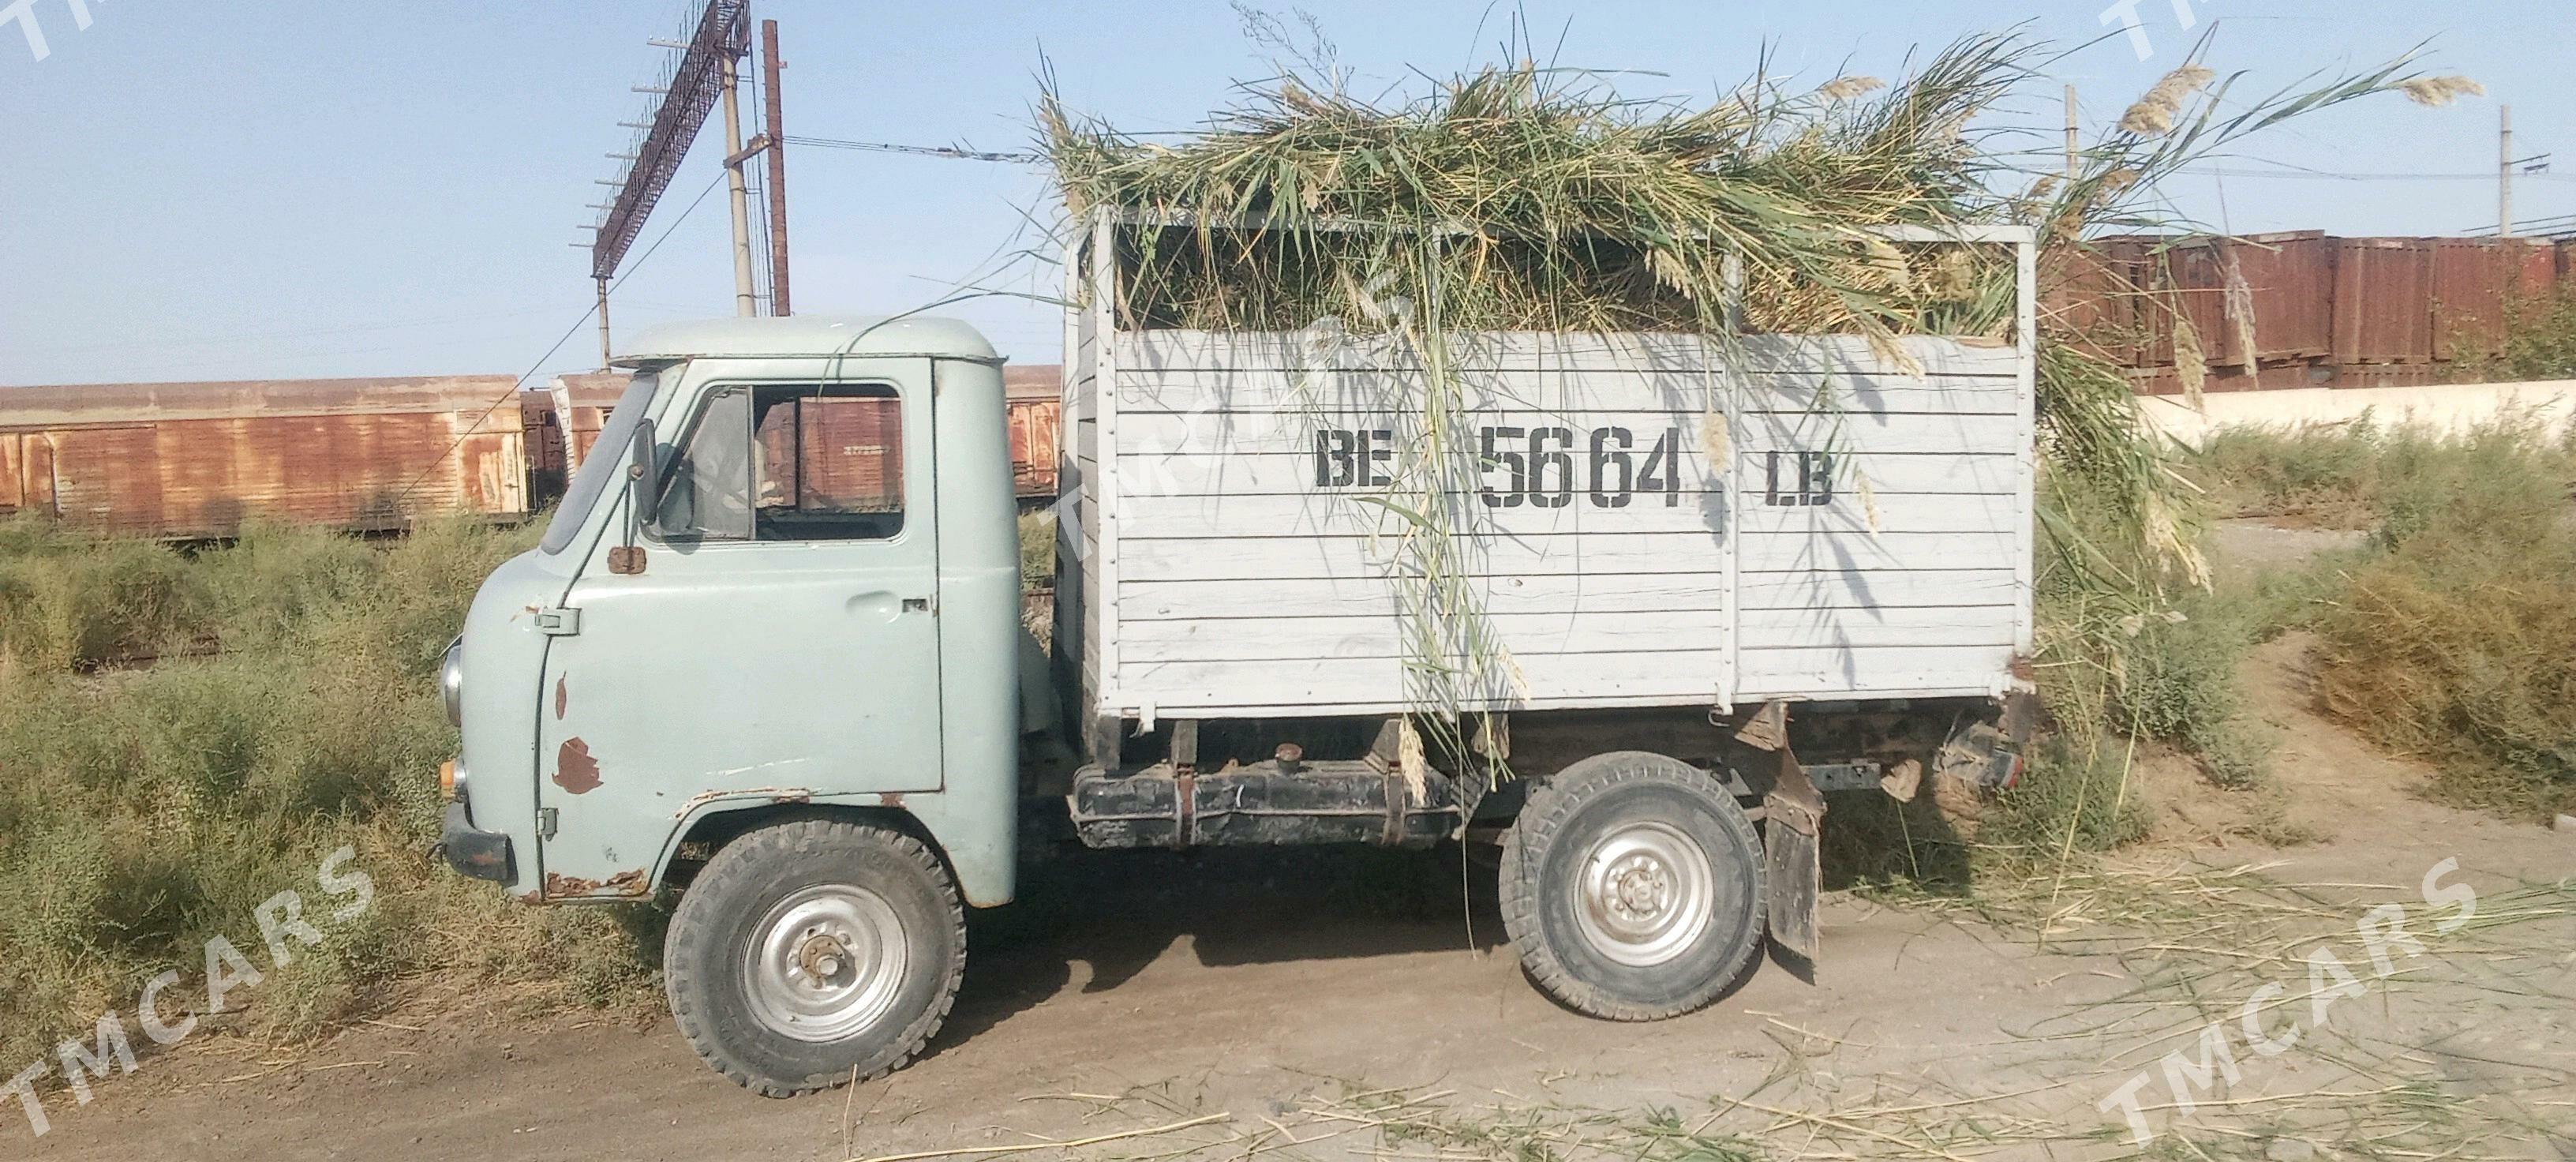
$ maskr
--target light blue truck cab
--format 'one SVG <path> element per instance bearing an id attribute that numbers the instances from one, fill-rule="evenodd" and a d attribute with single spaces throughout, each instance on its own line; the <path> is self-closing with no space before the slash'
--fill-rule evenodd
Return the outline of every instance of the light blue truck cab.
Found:
<path id="1" fill-rule="evenodd" d="M 1014 891 L 1019 726 L 1019 559 L 999 357 L 972 328 L 946 319 L 798 317 L 724 320 L 648 331 L 617 362 L 636 374 L 536 548 L 502 566 L 482 586 L 442 679 L 463 739 L 443 836 L 449 862 L 533 902 L 639 900 L 656 894 L 686 850 L 724 849 L 698 876 L 674 925 L 668 979 L 684 1028 L 718 1067 L 765 1092 L 790 1092 L 855 1064 L 851 1040 L 910 1042 L 905 1029 L 878 1029 L 935 989 L 939 1014 L 963 957 L 961 907 L 1007 903 Z"/>

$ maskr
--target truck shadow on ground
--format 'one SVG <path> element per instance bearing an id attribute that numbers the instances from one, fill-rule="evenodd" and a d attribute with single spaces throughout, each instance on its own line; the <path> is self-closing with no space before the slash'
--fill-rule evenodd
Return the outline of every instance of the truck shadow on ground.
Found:
<path id="1" fill-rule="evenodd" d="M 1970 857 L 1974 841 L 1936 800 L 1928 785 L 1924 793 L 1905 803 L 1875 791 L 1829 794 L 1820 845 L 1823 887 L 1826 891 L 1867 890 L 1901 884 L 1911 892 L 1937 896 L 1965 896 L 1971 891 L 1973 872 Z"/>
<path id="2" fill-rule="evenodd" d="M 971 956 L 954 1014 L 930 1051 L 977 1036 L 1073 987 L 1079 963 L 1088 969 L 1081 993 L 1116 990 L 1185 940 L 1199 963 L 1212 967 L 1488 949 L 1504 944 L 1503 925 L 1495 901 L 1495 868 L 1488 850 L 1465 860 L 1454 843 L 1427 852 L 1368 848 L 1265 848 L 1170 851 L 1093 851 L 1070 844 L 1045 848 L 1021 868 L 1020 899 L 1005 908 L 969 915 Z"/>
<path id="3" fill-rule="evenodd" d="M 1200 965 L 1218 967 L 1504 948 L 1507 943 L 1496 897 L 1497 848 L 1448 844 L 1426 851 L 1341 847 L 1094 851 L 1068 841 L 1032 845 L 1015 904 L 970 915 L 970 960 L 955 1011 L 928 1055 L 983 1034 L 1071 989 L 1097 994 L 1117 989 L 1184 942 Z M 1964 893 L 1969 885 L 1968 842 L 1928 796 L 1903 804 L 1875 792 L 1831 796 L 1822 852 L 1823 887 L 1830 892 L 1901 883 L 1934 896 Z"/>

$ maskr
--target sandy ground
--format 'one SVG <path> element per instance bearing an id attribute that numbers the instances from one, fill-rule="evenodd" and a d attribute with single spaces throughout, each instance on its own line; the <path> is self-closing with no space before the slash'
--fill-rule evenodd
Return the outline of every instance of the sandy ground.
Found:
<path id="1" fill-rule="evenodd" d="M 2124 877 L 2030 888 L 2046 947 L 2028 926 L 1989 926 L 1955 903 L 1891 905 L 1844 893 L 1828 897 L 1823 959 L 1811 984 L 1773 963 L 1708 1011 L 1658 1025 L 1612 1025 L 1563 1012 L 1523 982 L 1486 900 L 1471 909 L 1413 885 L 1457 870 L 1433 857 L 1368 861 L 1078 854 L 1035 870 L 1058 889 L 982 925 L 963 997 L 930 1056 L 889 1079 L 815 1098 L 777 1103 L 745 1095 L 700 1065 L 664 1020 L 646 1024 L 398 1014 L 283 1058 L 213 1037 L 156 1058 L 82 1108 L 52 1095 L 53 1132 L 39 1141 L 0 1106 L 0 1157 L 48 1159 L 843 1159 L 957 1150 L 961 1158 L 1563 1158 L 1653 1125 L 1739 1136 L 1776 1157 L 2315 1157 L 2576 1157 L 2576 895 L 2521 887 L 2576 875 L 2576 836 L 2433 806 L 2410 793 L 2423 772 L 2377 754 L 2308 711 L 2301 641 L 2288 640 L 2254 658 L 2259 711 L 2279 728 L 2293 819 L 2326 838 L 2282 851 L 2199 826 L 2124 860 Z M 2423 873 L 2448 857 L 2483 894 L 2483 919 L 2377 979 L 2350 926 L 2375 901 L 2415 899 Z M 2310 1016 L 2301 933 L 2334 932 L 2363 983 L 2281 1056 L 2253 1054 L 2237 1029 L 2242 1005 L 2269 981 L 2287 998 L 2263 1019 L 2271 1035 Z M 2168 1050 L 2192 1051 L 2211 1017 L 2231 1031 L 2239 1079 L 2215 1082 L 2184 1115 L 2157 1064 Z M 2110 1096 L 2139 1071 L 2154 1144 L 2135 1146 Z M 1135 1133 L 1204 1117 L 1204 1123 L 1065 1151 L 1046 1142 Z M 2141 900 L 2158 912 L 2130 939 L 2105 936 Z M 1379 1124 L 1417 1118 L 1473 1133 L 1450 1138 Z M 1488 1131 L 1507 1123 L 1539 1127 L 1529 1150 Z"/>

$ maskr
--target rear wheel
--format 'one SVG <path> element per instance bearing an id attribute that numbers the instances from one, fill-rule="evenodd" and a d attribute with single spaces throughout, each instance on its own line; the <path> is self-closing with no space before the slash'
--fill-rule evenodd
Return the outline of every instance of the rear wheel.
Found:
<path id="1" fill-rule="evenodd" d="M 684 895 L 665 942 L 667 992 L 680 1030 L 705 1061 L 744 1087 L 770 1097 L 796 1096 L 879 1075 L 903 1064 L 935 1034 L 952 1006 L 966 959 L 963 908 L 951 877 L 932 851 L 910 836 L 877 825 L 811 818 L 750 831 L 719 851 Z"/>
<path id="2" fill-rule="evenodd" d="M 1505 837 L 1499 889 L 1506 927 L 1529 976 L 1544 992 L 1577 1011 L 1612 1020 L 1653 1020 L 1705 1007 L 1744 973 L 1763 944 L 1765 899 L 1760 845 L 1750 819 L 1718 779 L 1678 760 L 1640 752 L 1620 752 L 1584 759 L 1533 790 L 1517 821 Z"/>

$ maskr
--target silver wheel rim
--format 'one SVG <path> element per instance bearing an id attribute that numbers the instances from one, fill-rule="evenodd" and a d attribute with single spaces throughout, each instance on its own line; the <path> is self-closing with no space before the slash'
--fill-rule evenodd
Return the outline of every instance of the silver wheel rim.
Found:
<path id="1" fill-rule="evenodd" d="M 846 884 L 806 888 L 775 905 L 754 928 L 746 955 L 745 982 L 752 1016 L 770 1031 L 804 1042 L 833 1042 L 853 1036 L 881 1019 L 891 1008 L 906 977 L 910 952 L 908 938 L 891 904 L 874 892 Z"/>
<path id="2" fill-rule="evenodd" d="M 1681 830 L 1661 822 L 1637 822 L 1618 827 L 1597 841 L 1586 854 L 1574 884 L 1574 913 L 1585 940 L 1607 959 L 1629 967 L 1651 967 L 1675 959 L 1696 942 L 1712 924 L 1716 879 L 1707 853 Z"/>

